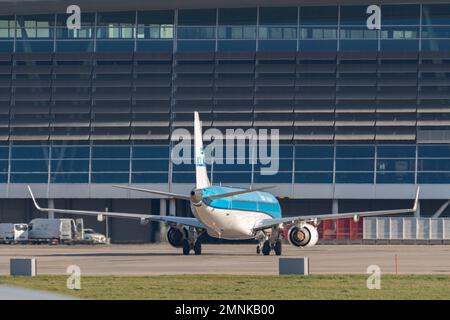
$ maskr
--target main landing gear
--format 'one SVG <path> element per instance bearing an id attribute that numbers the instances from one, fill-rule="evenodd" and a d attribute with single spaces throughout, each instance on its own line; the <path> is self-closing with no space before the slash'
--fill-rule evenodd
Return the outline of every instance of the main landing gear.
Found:
<path id="1" fill-rule="evenodd" d="M 183 255 L 189 255 L 191 250 L 193 250 L 195 255 L 201 255 L 202 249 L 201 239 L 203 234 L 203 233 L 199 235 L 195 229 L 195 228 L 190 227 L 188 233 L 188 238 L 183 240 L 182 251 L 183 249 Z"/>
<path id="2" fill-rule="evenodd" d="M 282 253 L 282 247 L 281 236 L 280 232 L 278 228 L 272 228 L 272 232 L 271 232 L 270 236 L 264 235 L 265 236 L 259 238 L 259 243 L 256 249 L 256 253 L 259 255 L 261 253 L 266 256 L 269 255 L 272 250 L 274 251 L 275 255 L 280 256 Z"/>

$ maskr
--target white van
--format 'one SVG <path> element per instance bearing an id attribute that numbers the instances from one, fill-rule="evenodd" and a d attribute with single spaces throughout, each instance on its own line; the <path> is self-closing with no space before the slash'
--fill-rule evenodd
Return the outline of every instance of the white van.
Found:
<path id="1" fill-rule="evenodd" d="M 28 237 L 31 242 L 42 242 L 65 243 L 69 243 L 77 240 L 77 226 L 75 220 L 71 219 L 49 219 L 40 218 L 31 220 L 28 226 Z"/>
<path id="2" fill-rule="evenodd" d="M 27 242 L 28 240 L 28 225 L 26 224 L 1 223 L 0 223 L 0 243 L 5 243 L 10 244 L 14 243 Z"/>

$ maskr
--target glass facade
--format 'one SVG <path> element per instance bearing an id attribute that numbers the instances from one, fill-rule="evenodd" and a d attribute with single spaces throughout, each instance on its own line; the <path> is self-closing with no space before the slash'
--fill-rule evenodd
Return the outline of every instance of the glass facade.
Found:
<path id="1" fill-rule="evenodd" d="M 369 30 L 366 26 L 366 6 L 323 6 L 193 9 L 82 13 L 80 30 L 68 30 L 66 24 L 67 14 L 0 15 L 0 138 L 5 144 L 0 147 L 0 183 L 193 183 L 193 165 L 171 165 L 169 135 L 177 128 L 192 128 L 192 111 L 200 111 L 205 128 L 279 129 L 281 142 L 279 173 L 267 176 L 260 174 L 261 165 L 239 164 L 231 165 L 215 164 L 209 167 L 214 183 L 366 183 L 450 183 L 450 4 L 410 4 L 406 5 L 382 5 L 382 30 Z"/>
<path id="2" fill-rule="evenodd" d="M 269 165 L 257 163 L 252 165 L 248 158 L 236 158 L 233 165 L 215 163 L 207 167 L 214 183 L 248 183 L 252 181 L 256 183 L 326 183 L 412 184 L 416 183 L 429 184 L 450 183 L 450 144 L 441 145 L 427 144 L 417 146 L 392 144 L 382 145 L 342 145 L 320 144 L 298 144 L 294 145 L 280 145 L 280 158 L 271 160 L 279 162 L 279 172 L 272 175 L 261 175 L 261 169 Z M 167 145 L 129 144 L 69 144 L 52 143 L 39 145 L 21 144 L 4 145 L 0 147 L 0 183 L 175 183 L 191 183 L 195 180 L 194 164 L 173 164 L 170 158 L 170 151 Z"/>
<path id="3" fill-rule="evenodd" d="M 222 51 L 226 52 L 249 51 L 326 51 L 334 50 L 351 51 L 387 51 L 450 50 L 450 10 L 448 4 L 382 5 L 382 30 L 368 30 L 366 26 L 366 6 L 318 6 L 267 8 L 184 9 L 174 10 L 82 13 L 82 25 L 80 30 L 69 30 L 64 26 L 68 15 L 64 14 L 51 15 L 47 14 L 35 15 L 0 16 L 0 47 L 3 52 L 131 52 L 163 52 Z"/>

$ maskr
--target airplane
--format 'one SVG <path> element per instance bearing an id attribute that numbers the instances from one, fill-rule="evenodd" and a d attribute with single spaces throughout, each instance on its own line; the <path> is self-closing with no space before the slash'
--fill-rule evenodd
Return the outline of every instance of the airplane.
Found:
<path id="1" fill-rule="evenodd" d="M 183 255 L 189 255 L 192 250 L 198 256 L 202 251 L 202 235 L 206 232 L 210 237 L 232 240 L 244 240 L 255 239 L 258 243 L 256 250 L 257 254 L 269 255 L 272 251 L 277 255 L 282 255 L 282 241 L 284 234 L 284 229 L 288 230 L 286 236 L 289 243 L 297 247 L 313 247 L 318 241 L 317 225 L 324 220 L 333 220 L 347 218 L 353 218 L 355 222 L 361 217 L 389 215 L 415 212 L 418 206 L 419 188 L 417 190 L 413 207 L 409 209 L 402 209 L 331 214 L 308 215 L 287 217 L 282 217 L 280 204 L 277 198 L 271 193 L 263 191 L 272 187 L 248 188 L 239 188 L 211 185 L 207 171 L 203 149 L 202 132 L 201 124 L 198 112 L 194 112 L 194 137 L 196 184 L 188 196 L 162 191 L 145 189 L 131 186 L 115 185 L 114 187 L 129 190 L 150 193 L 190 201 L 191 209 L 194 217 L 185 217 L 109 212 L 44 208 L 39 206 L 30 187 L 28 189 L 36 209 L 43 212 L 51 212 L 71 214 L 97 216 L 98 221 L 103 221 L 105 216 L 122 218 L 139 219 L 142 225 L 154 220 L 168 224 L 167 239 L 170 245 L 177 248 L 182 248 Z"/>

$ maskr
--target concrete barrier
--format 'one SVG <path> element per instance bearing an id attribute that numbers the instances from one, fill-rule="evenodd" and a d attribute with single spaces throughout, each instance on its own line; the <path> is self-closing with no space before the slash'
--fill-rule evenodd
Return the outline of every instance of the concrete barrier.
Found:
<path id="1" fill-rule="evenodd" d="M 13 276 L 36 276 L 36 259 L 34 258 L 11 258 L 10 261 L 10 275 Z"/>
<path id="2" fill-rule="evenodd" d="M 279 258 L 279 275 L 309 275 L 309 258 L 307 257 L 303 257 L 299 258 Z"/>

